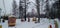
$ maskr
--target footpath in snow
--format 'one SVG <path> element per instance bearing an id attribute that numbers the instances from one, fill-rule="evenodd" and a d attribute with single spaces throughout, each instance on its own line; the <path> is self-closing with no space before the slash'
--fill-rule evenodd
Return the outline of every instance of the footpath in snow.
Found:
<path id="1" fill-rule="evenodd" d="M 21 20 L 20 19 L 16 19 L 16 26 L 13 27 L 8 27 L 8 20 L 5 21 L 5 23 L 2 23 L 2 28 L 48 28 L 49 27 L 49 25 L 52 25 L 52 28 L 55 28 L 55 25 L 54 25 L 54 20 L 51 19 L 51 20 L 47 19 L 47 18 L 42 18 L 40 19 L 40 23 L 35 23 L 32 21 L 32 18 L 31 18 L 30 22 L 26 21 L 25 22 L 21 22 Z M 55 19 L 58 22 L 58 26 L 60 26 L 60 23 L 58 19 Z M 60 27 L 59 28 L 60 28 Z"/>

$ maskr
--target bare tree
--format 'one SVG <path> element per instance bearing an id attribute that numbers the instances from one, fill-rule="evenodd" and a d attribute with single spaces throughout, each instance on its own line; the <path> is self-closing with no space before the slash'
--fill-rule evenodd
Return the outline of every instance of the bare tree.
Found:
<path id="1" fill-rule="evenodd" d="M 37 7 L 36 5 L 37 9 L 38 15 L 38 22 L 40 22 L 40 6 L 39 2 L 40 4 L 39 0 L 36 0 Z"/>
<path id="2" fill-rule="evenodd" d="M 15 0 L 13 0 L 12 7 L 13 7 L 12 11 L 13 9 L 13 15 L 17 16 L 16 15 L 17 10 L 16 12 L 17 8 L 16 10 L 17 6 L 17 5 Z"/>
<path id="3" fill-rule="evenodd" d="M 25 2 L 22 0 L 20 0 L 19 7 L 19 18 L 23 17 L 23 10 L 24 10 L 22 2 L 23 3 Z"/>
<path id="4" fill-rule="evenodd" d="M 24 16 L 26 22 L 26 0 L 25 1 L 25 15 Z"/>
<path id="5" fill-rule="evenodd" d="M 0 7 L 0 23 L 1 21 L 1 13 L 2 9 Z"/>
<path id="6" fill-rule="evenodd" d="M 49 17 L 49 0 L 46 0 L 46 15 L 48 19 Z"/>

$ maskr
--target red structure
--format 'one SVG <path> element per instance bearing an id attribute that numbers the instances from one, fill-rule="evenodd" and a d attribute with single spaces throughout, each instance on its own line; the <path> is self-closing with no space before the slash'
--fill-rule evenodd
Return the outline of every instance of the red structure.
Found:
<path id="1" fill-rule="evenodd" d="M 16 17 L 13 16 L 9 16 L 8 22 L 8 26 L 15 26 L 16 22 Z"/>
<path id="2" fill-rule="evenodd" d="M 49 25 L 49 28 L 52 28 L 52 25 Z"/>

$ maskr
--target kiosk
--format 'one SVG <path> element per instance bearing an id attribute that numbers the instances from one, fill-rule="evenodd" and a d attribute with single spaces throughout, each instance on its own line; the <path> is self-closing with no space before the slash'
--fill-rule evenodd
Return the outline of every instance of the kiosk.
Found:
<path id="1" fill-rule="evenodd" d="M 13 16 L 9 16 L 8 19 L 8 26 L 15 26 L 16 22 L 16 17 L 12 15 Z"/>

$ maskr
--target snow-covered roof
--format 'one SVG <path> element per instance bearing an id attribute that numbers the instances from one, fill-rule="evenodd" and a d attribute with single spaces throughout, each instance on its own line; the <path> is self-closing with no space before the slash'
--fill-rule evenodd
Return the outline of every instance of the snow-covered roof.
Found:
<path id="1" fill-rule="evenodd" d="M 17 16 L 11 15 L 8 17 L 15 17 Z"/>

